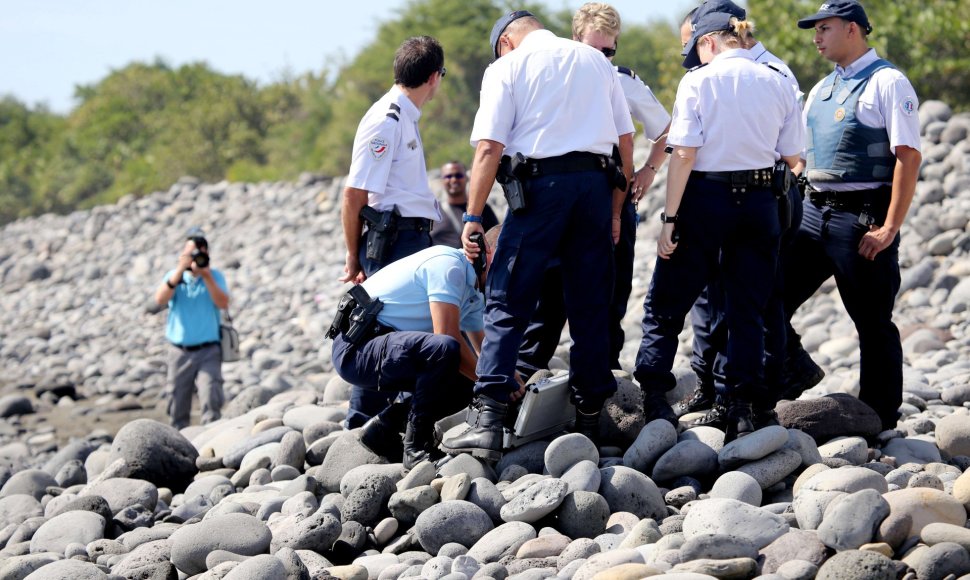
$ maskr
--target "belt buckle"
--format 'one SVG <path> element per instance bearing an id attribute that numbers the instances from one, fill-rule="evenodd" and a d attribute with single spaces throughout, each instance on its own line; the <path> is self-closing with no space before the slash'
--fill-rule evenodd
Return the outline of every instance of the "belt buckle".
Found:
<path id="1" fill-rule="evenodd" d="M 743 188 L 748 185 L 749 181 L 747 171 L 730 171 L 729 174 L 729 181 L 730 185 L 734 188 Z"/>

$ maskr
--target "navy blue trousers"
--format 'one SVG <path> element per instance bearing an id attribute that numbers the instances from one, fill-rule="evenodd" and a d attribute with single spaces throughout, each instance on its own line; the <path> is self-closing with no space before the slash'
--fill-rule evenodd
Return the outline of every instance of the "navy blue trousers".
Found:
<path id="1" fill-rule="evenodd" d="M 801 193 L 796 185 L 788 191 L 789 205 L 789 227 L 782 232 L 779 260 L 776 268 L 774 284 L 765 311 L 765 379 L 767 400 L 753 401 L 763 406 L 773 407 L 776 402 L 776 395 L 780 388 L 782 367 L 785 357 L 788 324 L 784 304 L 784 272 L 788 251 L 800 226 L 803 216 L 803 203 Z M 724 320 L 718 304 L 724 300 L 718 299 L 712 304 L 707 294 L 713 290 L 718 297 L 722 291 L 719 281 L 715 280 L 701 294 L 691 310 L 691 317 L 695 335 L 691 365 L 704 384 L 715 386 L 719 394 L 724 395 L 727 330 Z"/>
<path id="2" fill-rule="evenodd" d="M 561 270 L 558 265 L 549 267 L 545 273 L 540 296 L 536 310 L 524 335 L 519 354 L 518 369 L 527 378 L 538 370 L 546 368 L 558 345 L 566 320 L 566 313 L 562 287 Z M 634 205 L 628 196 L 621 213 L 621 232 L 620 239 L 613 249 L 615 275 L 609 313 L 610 368 L 620 370 L 619 356 L 623 346 L 625 337 L 622 326 L 632 288 L 636 228 L 638 219 Z"/>
<path id="3" fill-rule="evenodd" d="M 727 329 L 725 376 L 727 395 L 751 401 L 764 395 L 764 310 L 769 298 L 775 274 L 780 234 L 777 199 L 768 188 L 756 188 L 732 194 L 729 185 L 691 176 L 678 215 L 679 246 L 669 260 L 658 258 L 644 305 L 643 338 L 637 357 L 635 375 L 642 388 L 663 391 L 671 390 L 677 384 L 671 370 L 684 320 L 702 290 L 713 280 L 719 280 L 722 289 L 724 322 Z"/>
<path id="4" fill-rule="evenodd" d="M 526 210 L 506 217 L 486 283 L 485 338 L 477 370 L 479 377 L 474 392 L 504 402 L 518 387 L 514 374 L 524 333 L 536 308 L 547 267 L 556 258 L 560 260 L 563 301 L 573 343 L 570 352 L 570 383 L 575 404 L 588 408 L 597 407 L 616 391 L 616 383 L 609 366 L 609 307 L 612 295 L 613 271 L 611 224 L 611 186 L 603 172 L 577 172 L 544 176 L 528 181 L 526 185 L 528 205 Z"/>
<path id="5" fill-rule="evenodd" d="M 385 263 L 381 264 L 366 258 L 366 234 L 361 238 L 359 246 L 359 259 L 366 275 L 371 276 L 384 266 L 397 260 L 406 257 L 431 246 L 430 233 L 426 231 L 406 230 L 399 231 L 390 253 Z M 395 399 L 398 393 L 390 392 L 379 392 L 362 388 L 355 384 L 351 391 L 348 413 L 345 421 L 347 428 L 353 428 L 360 427 L 371 417 L 377 414 Z"/>
<path id="6" fill-rule="evenodd" d="M 400 391 L 412 393 L 409 420 L 437 419 L 467 403 L 471 397 L 468 381 L 462 381 L 458 370 L 460 359 L 460 344 L 450 336 L 424 332 L 396 331 L 373 338 L 358 347 L 348 343 L 340 333 L 333 341 L 333 361 L 335 370 L 341 378 L 370 393 L 395 395 Z"/>
<path id="7" fill-rule="evenodd" d="M 796 309 L 812 296 L 826 279 L 834 275 L 842 301 L 858 332 L 860 352 L 860 399 L 876 411 L 887 429 L 895 426 L 902 397 L 902 350 L 899 331 L 892 320 L 892 312 L 900 284 L 900 272 L 898 260 L 899 236 L 871 262 L 858 254 L 859 241 L 869 228 L 859 224 L 859 213 L 816 206 L 806 200 L 803 220 L 790 250 L 789 259 L 792 266 L 785 271 L 785 308 L 789 322 Z M 889 199 L 887 190 L 885 207 L 874 208 L 869 212 L 881 225 L 884 221 Z M 790 330 L 790 341 L 800 341 L 799 336 Z"/>

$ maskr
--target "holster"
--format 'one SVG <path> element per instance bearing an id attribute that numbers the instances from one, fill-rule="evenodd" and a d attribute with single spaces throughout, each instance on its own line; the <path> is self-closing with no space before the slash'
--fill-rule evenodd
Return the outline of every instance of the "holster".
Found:
<path id="1" fill-rule="evenodd" d="M 360 287 L 356 285 L 342 297 L 337 306 L 337 310 L 334 318 L 326 334 L 327 338 L 333 339 L 341 332 L 345 331 L 349 326 L 349 320 L 350 314 L 357 305 L 357 301 L 354 295 L 356 289 Z"/>
<path id="2" fill-rule="evenodd" d="M 396 239 L 398 230 L 398 220 L 401 215 L 396 206 L 391 210 L 380 212 L 369 206 L 364 206 L 361 210 L 360 216 L 368 225 L 366 241 L 366 258 L 379 264 L 383 264 L 390 252 L 390 248 Z"/>
<path id="3" fill-rule="evenodd" d="M 607 173 L 614 188 L 624 191 L 627 191 L 628 184 L 623 169 L 622 159 L 617 145 L 614 144 L 607 169 Z"/>
<path id="4" fill-rule="evenodd" d="M 772 178 L 772 190 L 774 191 L 778 201 L 778 215 L 782 233 L 786 232 L 791 226 L 791 201 L 789 195 L 791 188 L 797 186 L 797 179 L 790 169 L 787 163 L 783 160 L 779 160 L 773 167 Z"/>
<path id="5" fill-rule="evenodd" d="M 510 211 L 514 213 L 520 212 L 526 208 L 526 203 L 525 192 L 523 184 L 516 172 L 519 166 L 525 163 L 526 160 L 521 153 L 516 153 L 515 157 L 505 156 L 502 157 L 496 177 L 496 181 L 501 185 L 505 197 Z"/>
<path id="6" fill-rule="evenodd" d="M 377 321 L 377 316 L 383 307 L 383 303 L 378 299 L 372 299 L 361 285 L 354 285 L 343 298 L 338 305 L 338 310 L 327 334 L 330 339 L 342 332 L 344 340 L 357 347 L 381 333 L 381 326 Z"/>

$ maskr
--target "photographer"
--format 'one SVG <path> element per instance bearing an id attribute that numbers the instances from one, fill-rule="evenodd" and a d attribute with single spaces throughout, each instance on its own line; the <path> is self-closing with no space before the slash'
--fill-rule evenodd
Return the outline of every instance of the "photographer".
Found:
<path id="1" fill-rule="evenodd" d="M 203 424 L 219 419 L 224 398 L 222 386 L 220 335 L 220 310 L 229 307 L 229 297 L 227 283 L 222 273 L 210 267 L 207 241 L 203 231 L 197 227 L 189 230 L 175 269 L 168 271 L 155 293 L 156 304 L 169 307 L 166 330 L 166 337 L 173 346 L 169 372 L 173 387 L 167 410 L 173 426 L 180 429 L 189 425 L 193 388 L 198 387 L 201 408 L 201 419 Z"/>

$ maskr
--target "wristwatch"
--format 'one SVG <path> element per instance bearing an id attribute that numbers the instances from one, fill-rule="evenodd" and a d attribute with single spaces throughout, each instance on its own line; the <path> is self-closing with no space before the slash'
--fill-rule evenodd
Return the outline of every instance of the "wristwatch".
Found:
<path id="1" fill-rule="evenodd" d="M 475 215 L 464 212 L 462 215 L 462 222 L 465 223 L 471 222 L 478 223 L 482 222 L 482 215 Z"/>
<path id="2" fill-rule="evenodd" d="M 663 211 L 660 216 L 661 222 L 666 224 L 669 223 L 676 223 L 678 219 L 678 215 L 669 216 Z"/>

